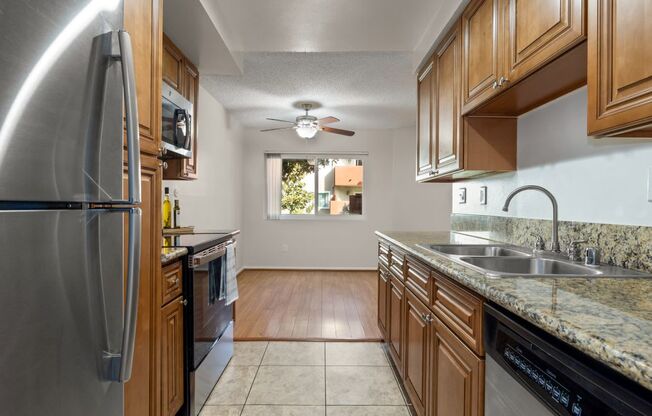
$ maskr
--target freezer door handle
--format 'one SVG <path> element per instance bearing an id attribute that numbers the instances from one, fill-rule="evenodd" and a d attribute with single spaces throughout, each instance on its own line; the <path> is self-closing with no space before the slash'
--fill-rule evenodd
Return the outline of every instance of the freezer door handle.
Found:
<path id="1" fill-rule="evenodd" d="M 118 33 L 118 40 L 120 52 L 115 58 L 121 61 L 121 68 L 122 72 L 124 96 L 127 140 L 128 166 L 128 198 L 127 202 L 130 204 L 141 204 L 141 175 L 140 154 L 139 131 L 138 108 L 132 45 L 129 33 L 121 29 Z"/>
<path id="2" fill-rule="evenodd" d="M 105 358 L 109 359 L 109 372 L 108 377 L 111 381 L 126 382 L 130 379 L 132 370 L 134 350 L 135 346 L 136 328 L 138 309 L 140 274 L 141 232 L 141 220 L 142 214 L 140 208 L 130 208 L 129 214 L 128 256 L 127 265 L 127 273 L 122 343 L 121 352 L 118 354 L 111 354 Z"/>

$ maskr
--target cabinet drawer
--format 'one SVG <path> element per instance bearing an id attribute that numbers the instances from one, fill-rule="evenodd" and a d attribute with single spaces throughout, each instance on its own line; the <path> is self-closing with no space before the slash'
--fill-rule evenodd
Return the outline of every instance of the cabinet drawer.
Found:
<path id="1" fill-rule="evenodd" d="M 432 274 L 432 292 L 430 305 L 438 317 L 470 348 L 479 355 L 483 355 L 482 313 L 483 303 L 482 299 L 466 290 L 461 287 L 450 279 L 433 271 Z"/>
<path id="2" fill-rule="evenodd" d="M 180 261 L 164 266 L 162 270 L 161 293 L 161 305 L 164 305 L 182 294 L 182 265 Z"/>
<path id="3" fill-rule="evenodd" d="M 406 275 L 407 279 L 406 284 L 422 301 L 427 303 L 428 301 L 429 288 L 431 280 L 430 275 L 430 268 L 418 261 L 410 257 L 406 257 Z"/>
<path id="4" fill-rule="evenodd" d="M 404 281 L 405 279 L 404 273 L 405 257 L 406 259 L 405 253 L 401 250 L 396 248 L 393 245 L 390 249 L 390 271 L 398 278 Z"/>

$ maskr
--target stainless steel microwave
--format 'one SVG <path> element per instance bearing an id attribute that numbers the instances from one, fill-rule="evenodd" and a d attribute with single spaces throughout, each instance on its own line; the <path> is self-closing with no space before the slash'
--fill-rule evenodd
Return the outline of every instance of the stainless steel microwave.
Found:
<path id="1" fill-rule="evenodd" d="M 162 140 L 163 152 L 168 157 L 178 157 L 189 158 L 192 154 L 192 136 L 193 104 L 184 97 L 173 88 L 164 82 L 162 86 Z"/>

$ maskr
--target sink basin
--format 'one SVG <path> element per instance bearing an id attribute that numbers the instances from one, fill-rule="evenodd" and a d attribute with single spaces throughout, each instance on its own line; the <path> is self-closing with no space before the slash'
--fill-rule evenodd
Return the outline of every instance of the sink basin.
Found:
<path id="1" fill-rule="evenodd" d="M 510 246 L 496 245 L 442 245 L 432 244 L 430 245 L 422 245 L 420 246 L 426 249 L 443 254 L 454 256 L 490 256 L 494 257 L 515 256 L 525 257 L 531 254 L 524 250 L 520 250 Z"/>
<path id="2" fill-rule="evenodd" d="M 528 275 L 539 276 L 554 275 L 577 276 L 593 276 L 603 274 L 600 270 L 590 267 L 554 259 L 530 257 L 523 257 L 519 258 L 513 257 L 464 257 L 459 260 L 481 269 L 491 275 Z"/>

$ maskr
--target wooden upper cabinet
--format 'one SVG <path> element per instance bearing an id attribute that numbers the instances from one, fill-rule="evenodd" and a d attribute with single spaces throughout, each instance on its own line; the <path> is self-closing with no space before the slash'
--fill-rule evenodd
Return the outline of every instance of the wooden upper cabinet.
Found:
<path id="1" fill-rule="evenodd" d="M 445 38 L 436 52 L 434 58 L 433 71 L 436 81 L 433 86 L 433 121 L 434 125 L 433 130 L 435 147 L 434 154 L 434 167 L 437 175 L 441 175 L 458 170 L 463 167 L 462 150 L 463 143 L 461 109 L 461 58 L 462 54 L 461 27 L 458 23 Z"/>
<path id="2" fill-rule="evenodd" d="M 417 114 L 418 118 L 417 141 L 417 180 L 421 180 L 430 176 L 433 168 L 432 161 L 433 152 L 432 133 L 432 118 L 431 120 L 432 106 L 433 74 L 433 65 L 431 61 L 424 70 L 418 75 L 418 107 Z"/>
<path id="3" fill-rule="evenodd" d="M 169 180 L 189 180 L 197 178 L 197 172 L 198 148 L 197 144 L 198 110 L 199 78 L 199 74 L 196 67 L 178 48 L 168 37 L 164 37 L 163 80 L 178 91 L 181 95 L 193 104 L 193 110 L 191 130 L 191 149 L 192 153 L 190 158 L 171 159 L 167 160 L 167 166 L 164 171 L 164 179 Z"/>
<path id="4" fill-rule="evenodd" d="M 484 359 L 478 357 L 461 342 L 436 316 L 434 322 L 433 336 L 431 338 L 431 373 L 430 393 L 431 403 L 430 416 L 482 416 L 484 412 Z"/>
<path id="5" fill-rule="evenodd" d="M 604 0 L 589 1 L 588 25 L 589 29 L 588 44 L 588 132 L 593 135 L 619 134 L 652 137 L 652 41 L 652 0 L 630 0 L 626 1 Z"/>
<path id="6" fill-rule="evenodd" d="M 158 153 L 160 145 L 161 80 L 162 8 L 162 0 L 125 0 L 124 5 L 124 29 L 129 32 L 131 38 L 135 71 L 140 134 L 141 151 L 154 155 Z"/>
<path id="7" fill-rule="evenodd" d="M 405 311 L 405 337 L 404 360 L 405 374 L 404 372 L 405 387 L 413 405 L 417 415 L 421 416 L 425 415 L 427 402 L 428 344 L 432 315 L 425 305 L 407 289 L 405 299 L 406 304 Z"/>
<path id="8" fill-rule="evenodd" d="M 163 81 L 178 91 L 180 94 L 184 95 L 184 60 L 183 55 L 181 52 L 167 36 L 163 35 L 163 71 L 162 73 Z"/>
<path id="9" fill-rule="evenodd" d="M 462 77 L 463 110 L 464 114 L 497 93 L 498 84 L 503 73 L 503 46 L 502 41 L 503 35 L 501 5 L 501 0 L 473 0 L 464 11 L 461 18 L 463 44 Z"/>
<path id="10" fill-rule="evenodd" d="M 506 72 L 505 76 L 508 82 L 515 82 L 542 66 L 561 53 L 575 46 L 586 39 L 585 10 L 585 0 L 507 0 L 506 13 Z"/>

